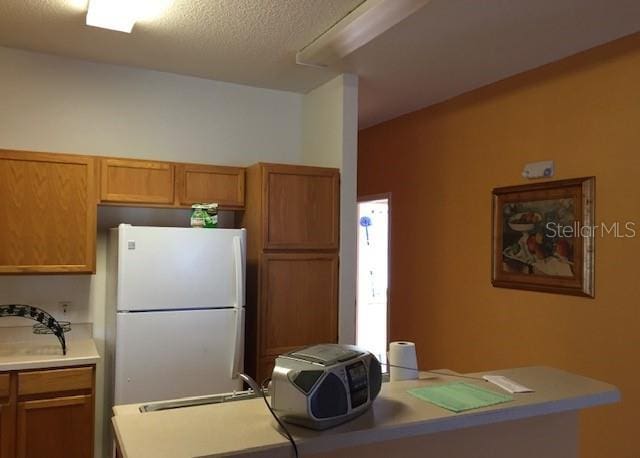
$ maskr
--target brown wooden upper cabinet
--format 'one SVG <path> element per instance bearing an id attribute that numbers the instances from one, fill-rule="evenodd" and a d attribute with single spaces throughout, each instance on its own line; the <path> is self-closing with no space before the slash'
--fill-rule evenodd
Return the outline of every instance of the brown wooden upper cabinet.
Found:
<path id="1" fill-rule="evenodd" d="M 245 173 L 243 168 L 235 167 L 214 166 L 194 164 L 176 164 L 176 182 L 177 204 L 183 206 L 190 206 L 195 203 L 205 203 L 215 202 L 225 208 L 243 208 L 245 204 Z"/>
<path id="2" fill-rule="evenodd" d="M 92 273 L 95 269 L 96 205 L 96 175 L 95 158 L 70 155 L 0 150 L 0 273 Z"/>
<path id="3" fill-rule="evenodd" d="M 101 201 L 108 203 L 157 204 L 174 204 L 174 165 L 170 163 L 149 161 L 107 158 L 100 159 L 101 167 Z"/>
<path id="4" fill-rule="evenodd" d="M 321 249 L 330 250 L 337 249 L 339 245 L 339 171 L 335 169 L 287 165 L 261 164 L 263 193 L 262 211 L 263 245 L 265 249 Z"/>
<path id="5" fill-rule="evenodd" d="M 259 381 L 270 375 L 276 355 L 303 346 L 337 341 L 339 261 L 339 169 L 273 164 L 255 164 L 246 169 L 247 177 L 246 208 L 242 216 L 242 224 L 247 230 L 246 325 L 245 369 Z"/>
<path id="6" fill-rule="evenodd" d="M 95 268 L 97 204 L 168 207 L 190 207 L 194 202 L 217 202 L 222 209 L 243 209 L 245 204 L 245 172 L 243 168 L 165 162 L 23 151 L 0 150 L 0 274 L 94 273 Z"/>
<path id="7" fill-rule="evenodd" d="M 197 164 L 173 163 L 154 161 L 107 158 L 101 158 L 101 185 L 100 202 L 106 204 L 125 204 L 136 206 L 190 207 L 193 203 L 218 203 L 222 209 L 243 209 L 245 202 L 245 173 L 243 168 Z"/>

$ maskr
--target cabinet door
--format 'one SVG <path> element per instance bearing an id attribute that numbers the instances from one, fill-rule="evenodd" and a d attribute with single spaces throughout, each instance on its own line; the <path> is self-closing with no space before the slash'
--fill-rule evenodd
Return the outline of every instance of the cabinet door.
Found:
<path id="1" fill-rule="evenodd" d="M 176 180 L 178 204 L 184 206 L 190 206 L 195 203 L 218 203 L 221 208 L 243 208 L 245 203 L 245 173 L 243 168 L 186 164 L 178 164 Z"/>
<path id="2" fill-rule="evenodd" d="M 263 231 L 264 249 L 337 249 L 339 244 L 339 174 L 337 169 L 298 166 L 266 165 L 263 169 Z"/>
<path id="3" fill-rule="evenodd" d="M 56 369 L 50 369 L 20 372 L 17 376 L 18 394 L 19 397 L 36 395 L 47 395 L 52 396 L 57 393 L 83 390 L 88 392 L 92 390 L 94 382 L 94 366 L 87 366 L 85 367 L 80 367 Z"/>
<path id="4" fill-rule="evenodd" d="M 12 398 L 11 381 L 11 374 L 0 374 L 0 458 L 13 458 L 15 455 L 14 449 L 15 433 L 15 402 Z"/>
<path id="5" fill-rule="evenodd" d="M 321 343 L 333 343 L 337 342 L 338 286 L 338 254 L 292 253 L 281 254 L 264 254 L 262 258 L 261 277 L 261 297 L 259 335 L 261 346 L 261 357 L 277 355 L 298 347 Z"/>
<path id="6" fill-rule="evenodd" d="M 174 201 L 174 164 L 160 162 L 117 159 L 107 159 L 101 159 L 101 202 L 110 203 L 155 204 L 167 204 L 172 205 Z"/>
<path id="7" fill-rule="evenodd" d="M 90 394 L 58 398 L 19 402 L 17 410 L 17 458 L 87 458 L 93 456 L 93 398 Z"/>
<path id="8" fill-rule="evenodd" d="M 0 273 L 55 273 L 59 272 L 90 273 L 95 270 L 96 206 L 95 175 L 95 163 L 93 158 L 58 154 L 36 153 L 1 150 L 0 158 Z"/>

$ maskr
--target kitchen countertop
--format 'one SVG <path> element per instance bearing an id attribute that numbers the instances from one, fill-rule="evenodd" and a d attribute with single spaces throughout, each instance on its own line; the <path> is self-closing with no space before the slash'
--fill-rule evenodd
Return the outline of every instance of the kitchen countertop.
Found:
<path id="1" fill-rule="evenodd" d="M 621 398 L 617 388 L 609 384 L 548 367 L 528 367 L 469 374 L 478 377 L 487 374 L 505 375 L 535 390 L 534 393 L 514 394 L 514 401 L 457 414 L 420 400 L 406 392 L 411 388 L 461 380 L 453 376 L 440 375 L 424 379 L 383 384 L 381 392 L 370 410 L 352 421 L 325 431 L 314 431 L 290 425 L 289 429 L 296 440 L 301 454 L 328 452 L 340 448 L 489 424 L 569 411 L 616 402 Z M 163 458 L 228 456 L 267 452 L 270 457 L 289 457 L 291 443 L 278 432 L 277 425 L 260 399 L 242 401 L 144 413 L 140 413 L 136 405 L 114 407 L 114 428 L 124 458 Z M 464 379 L 467 382 L 500 392 L 500 388 L 486 382 Z"/>
<path id="2" fill-rule="evenodd" d="M 90 336 L 83 332 L 77 331 L 78 337 L 67 335 L 67 354 L 63 356 L 60 344 L 54 335 L 29 335 L 30 329 L 12 328 L 0 328 L 0 333 L 6 334 L 0 341 L 0 372 L 7 371 L 95 364 L 100 358 L 93 340 Z"/>

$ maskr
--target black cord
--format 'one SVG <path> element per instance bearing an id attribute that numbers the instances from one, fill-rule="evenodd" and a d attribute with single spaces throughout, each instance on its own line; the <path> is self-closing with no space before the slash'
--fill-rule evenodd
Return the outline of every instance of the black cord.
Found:
<path id="1" fill-rule="evenodd" d="M 460 378 L 470 379 L 482 381 L 488 383 L 488 381 L 480 377 L 467 376 L 463 375 L 431 370 L 426 371 L 421 371 L 423 372 L 435 374 Z M 420 369 L 402 366 L 385 363 L 381 364 L 391 367 L 417 371 L 420 371 Z"/>
<path id="2" fill-rule="evenodd" d="M 268 378 L 265 379 L 259 387 L 257 383 L 252 377 L 240 372 L 239 376 L 257 393 L 261 395 L 267 408 L 278 424 L 283 431 L 285 435 L 292 445 L 294 452 L 295 458 L 298 458 L 299 456 L 297 445 L 293 437 L 282 420 L 279 418 L 272 408 L 267 399 L 264 389 L 265 385 L 272 379 Z"/>
<path id="3" fill-rule="evenodd" d="M 271 381 L 271 378 L 266 378 L 262 383 L 260 387 L 260 391 L 265 404 L 270 412 L 284 432 L 286 436 L 291 443 L 294 451 L 295 458 L 298 458 L 299 456 L 297 445 L 293 437 L 284 423 L 277 415 L 274 411 L 271 406 L 268 402 L 264 391 L 264 387 Z"/>

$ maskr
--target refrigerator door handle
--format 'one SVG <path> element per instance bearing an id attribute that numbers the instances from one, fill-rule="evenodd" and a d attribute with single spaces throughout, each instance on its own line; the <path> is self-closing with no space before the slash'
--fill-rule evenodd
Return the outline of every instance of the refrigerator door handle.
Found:
<path id="1" fill-rule="evenodd" d="M 233 252 L 235 272 L 236 304 L 235 303 L 236 308 L 241 308 L 245 305 L 244 292 L 245 277 L 244 272 L 244 261 L 242 241 L 240 237 L 237 236 L 233 238 Z"/>
<path id="2" fill-rule="evenodd" d="M 236 302 L 235 305 L 236 318 L 235 327 L 234 350 L 230 375 L 232 379 L 237 379 L 241 368 L 241 357 L 243 354 L 243 334 L 244 322 L 243 318 L 244 294 L 244 269 L 242 241 L 240 237 L 233 237 L 233 252 L 235 271 Z"/>
<path id="3" fill-rule="evenodd" d="M 243 349 L 244 343 L 243 335 L 244 321 L 244 310 L 241 308 L 235 308 L 236 318 L 236 324 L 234 344 L 234 351 L 232 361 L 230 377 L 235 380 L 239 378 L 238 374 L 242 371 L 242 357 L 244 353 Z"/>

